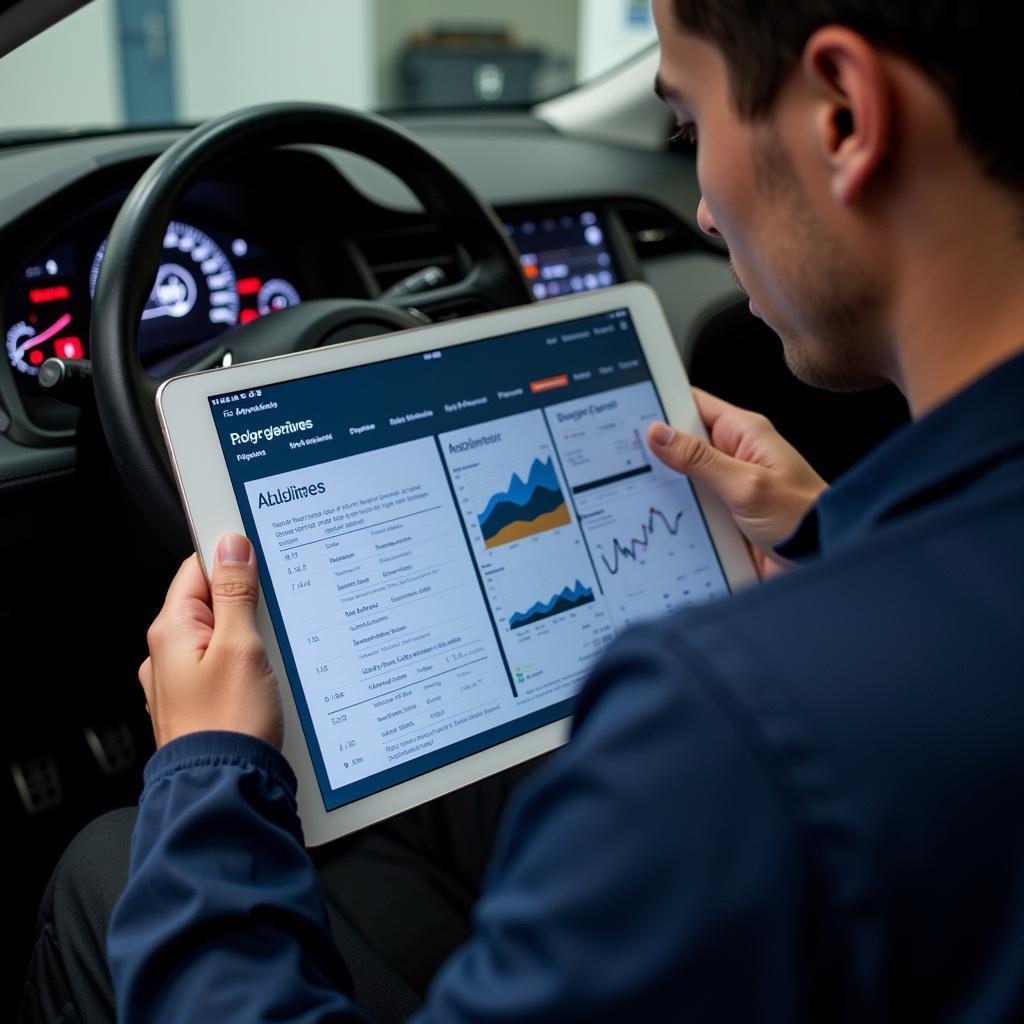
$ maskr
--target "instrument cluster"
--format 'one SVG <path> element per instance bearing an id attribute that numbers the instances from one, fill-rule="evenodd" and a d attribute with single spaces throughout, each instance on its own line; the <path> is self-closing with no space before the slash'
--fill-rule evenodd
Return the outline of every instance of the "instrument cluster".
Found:
<path id="1" fill-rule="evenodd" d="M 256 235 L 199 222 L 194 214 L 170 223 L 165 232 L 160 264 L 141 317 L 139 333 L 139 361 L 151 371 L 176 354 L 232 328 L 301 302 L 301 284 Z M 41 248 L 8 285 L 2 307 L 7 357 L 23 390 L 32 390 L 42 362 L 51 355 L 72 359 L 90 358 L 89 329 L 92 302 L 106 247 L 106 235 L 117 208 L 111 208 L 106 215 L 85 216 Z"/>

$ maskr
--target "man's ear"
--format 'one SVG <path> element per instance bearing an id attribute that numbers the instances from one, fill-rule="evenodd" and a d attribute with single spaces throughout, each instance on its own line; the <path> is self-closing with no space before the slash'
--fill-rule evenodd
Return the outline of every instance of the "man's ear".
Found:
<path id="1" fill-rule="evenodd" d="M 837 202 L 848 206 L 861 198 L 889 153 L 892 123 L 892 98 L 886 73 L 875 48 L 858 33 L 840 26 L 827 26 L 815 32 L 805 44 L 801 65 L 805 80 L 816 97 L 815 129 L 820 154 L 830 170 L 832 193 Z"/>

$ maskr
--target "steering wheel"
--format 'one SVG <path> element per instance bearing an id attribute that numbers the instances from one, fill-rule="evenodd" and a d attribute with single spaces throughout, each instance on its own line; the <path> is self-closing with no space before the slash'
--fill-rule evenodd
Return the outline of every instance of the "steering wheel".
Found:
<path id="1" fill-rule="evenodd" d="M 272 147 L 291 144 L 320 144 L 345 149 L 375 161 L 404 181 L 442 231 L 469 254 L 470 270 L 460 281 L 394 300 L 393 304 L 351 299 L 310 300 L 225 332 L 198 359 L 174 372 L 204 369 L 220 365 L 227 351 L 235 363 L 298 351 L 353 338 L 420 325 L 429 314 L 469 300 L 484 308 L 501 308 L 532 301 L 516 255 L 493 209 L 428 148 L 402 127 L 374 115 L 321 104 L 279 104 L 258 105 L 208 121 L 177 141 L 146 170 L 124 202 L 110 232 L 95 291 L 91 323 L 93 378 L 97 409 L 113 460 L 147 522 L 172 550 L 188 551 L 190 542 L 156 412 L 155 395 L 160 382 L 145 371 L 138 359 L 138 329 L 158 269 L 164 234 L 177 202 L 196 182 L 219 164 Z"/>

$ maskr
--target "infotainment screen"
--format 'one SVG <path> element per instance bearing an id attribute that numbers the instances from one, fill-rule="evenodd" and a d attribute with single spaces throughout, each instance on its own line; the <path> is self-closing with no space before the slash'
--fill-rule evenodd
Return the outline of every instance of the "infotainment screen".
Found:
<path id="1" fill-rule="evenodd" d="M 688 479 L 665 468 L 646 448 L 645 427 L 665 416 L 627 310 L 623 310 L 213 398 L 210 405 L 247 534 L 256 546 L 263 588 L 326 808 L 330 810 L 568 715 L 586 672 L 617 631 L 632 622 L 728 593 L 728 586 Z"/>
<path id="2" fill-rule="evenodd" d="M 553 214 L 506 223 L 506 231 L 519 252 L 521 265 L 535 299 L 543 300 L 571 294 L 594 291 L 620 282 L 607 237 L 607 228 L 597 211 L 585 210 L 574 213 Z"/>

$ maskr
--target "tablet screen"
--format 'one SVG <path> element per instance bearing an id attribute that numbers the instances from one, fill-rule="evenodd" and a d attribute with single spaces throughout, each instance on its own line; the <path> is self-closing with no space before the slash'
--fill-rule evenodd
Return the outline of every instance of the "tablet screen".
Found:
<path id="1" fill-rule="evenodd" d="M 211 408 L 247 534 L 255 545 L 266 600 L 328 811 L 568 715 L 591 664 L 619 630 L 632 622 L 726 594 L 729 588 L 689 481 L 664 467 L 646 448 L 645 425 L 665 416 L 627 309 L 211 398 Z"/>

